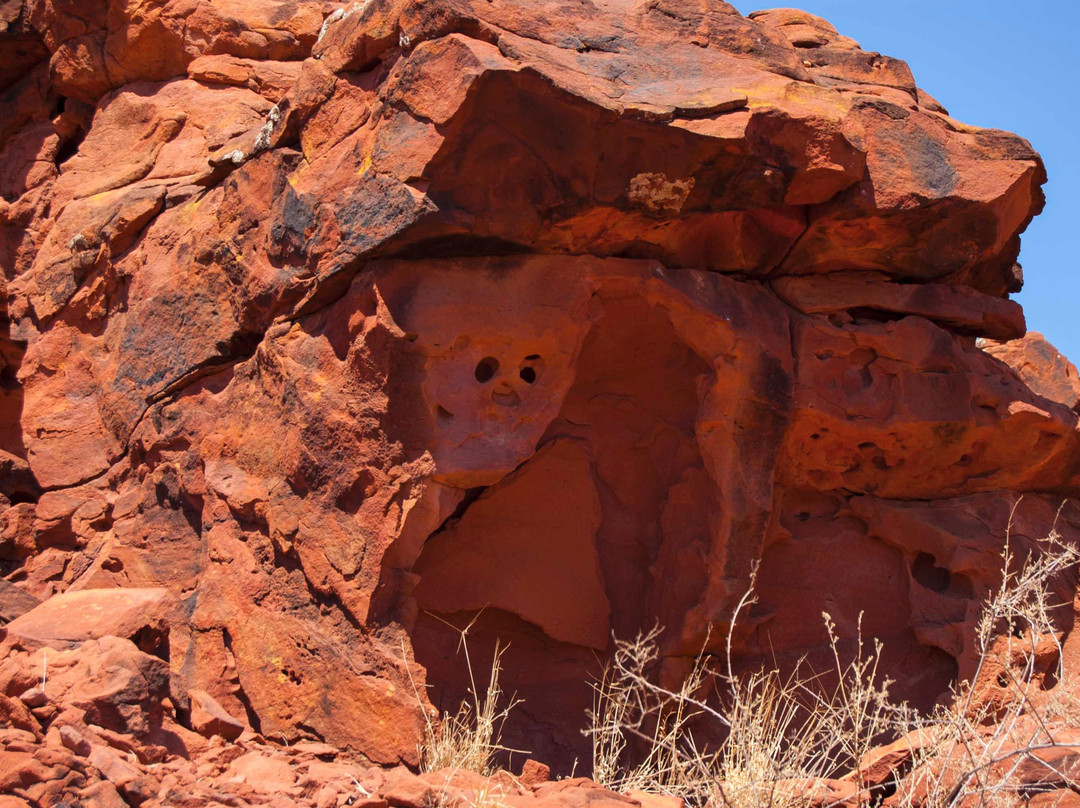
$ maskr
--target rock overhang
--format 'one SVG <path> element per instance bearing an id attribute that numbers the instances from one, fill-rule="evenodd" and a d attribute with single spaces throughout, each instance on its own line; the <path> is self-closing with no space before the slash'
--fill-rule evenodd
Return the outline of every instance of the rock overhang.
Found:
<path id="1" fill-rule="evenodd" d="M 803 25 L 780 13 L 745 20 L 724 4 L 704 3 L 682 13 L 653 2 L 590 8 L 588 24 L 621 32 L 601 47 L 563 30 L 555 8 L 451 2 L 419 5 L 369 4 L 331 25 L 315 53 L 333 65 L 347 32 L 396 21 L 406 47 L 394 50 L 388 38 L 366 58 L 395 54 L 377 99 L 383 119 L 355 159 L 425 193 L 433 205 L 398 239 L 486 239 L 528 250 L 658 258 L 668 264 L 761 276 L 861 269 L 883 271 L 896 279 L 965 283 L 995 295 L 1015 287 L 1016 236 L 1042 204 L 1043 169 L 1037 154 L 1017 136 L 961 125 L 915 87 L 902 63 L 862 51 L 848 40 L 827 47 L 788 42 L 785 32 Z M 858 56 L 835 66 L 813 64 L 827 52 Z"/>

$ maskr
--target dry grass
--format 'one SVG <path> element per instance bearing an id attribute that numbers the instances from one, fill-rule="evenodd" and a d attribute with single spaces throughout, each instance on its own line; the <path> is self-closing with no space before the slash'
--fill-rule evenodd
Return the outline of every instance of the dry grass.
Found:
<path id="1" fill-rule="evenodd" d="M 1009 806 L 1020 801 L 1021 791 L 1031 790 L 1016 782 L 1016 775 L 1025 764 L 1036 763 L 1065 787 L 1078 788 L 1074 772 L 1059 770 L 1045 760 L 1047 752 L 1062 745 L 1057 739 L 1063 726 L 1080 726 L 1080 706 L 1071 687 L 1048 688 L 1052 683 L 1067 681 L 1060 636 L 1052 615 L 1051 581 L 1075 567 L 1080 560 L 1078 549 L 1064 543 L 1053 530 L 1038 551 L 1018 562 L 1008 541 L 1003 553 L 1004 573 L 1000 587 L 985 606 L 975 634 L 979 662 L 975 676 L 955 692 L 951 705 L 925 717 L 914 717 L 910 724 L 932 737 L 934 742 L 912 752 L 912 774 L 899 784 L 897 808 L 966 806 Z"/>
<path id="2" fill-rule="evenodd" d="M 771 671 L 758 671 L 743 677 L 730 677 L 732 695 L 728 711 L 730 730 L 722 749 L 715 785 L 725 803 L 736 806 L 793 805 L 805 803 L 803 781 L 843 777 L 893 728 L 896 712 L 889 700 L 890 681 L 877 675 L 882 649 L 880 642 L 867 649 L 861 639 L 861 624 L 857 651 L 849 661 L 843 661 L 831 616 L 823 615 L 831 642 L 833 669 L 824 675 L 809 674 L 802 664 L 786 679 Z"/>
<path id="3" fill-rule="evenodd" d="M 836 777 L 847 772 L 891 726 L 894 712 L 888 702 L 888 682 L 876 681 L 881 646 L 866 651 L 861 645 L 855 659 L 845 664 L 838 651 L 834 653 L 833 687 L 825 687 L 826 677 L 795 674 L 786 678 L 774 671 L 761 670 L 741 677 L 715 674 L 704 656 L 699 656 L 679 691 L 669 691 L 654 684 L 645 673 L 657 659 L 656 629 L 634 641 L 618 643 L 614 662 L 598 685 L 588 733 L 593 740 L 594 780 L 618 791 L 634 789 L 678 796 L 697 806 L 718 801 L 734 806 L 783 806 L 803 804 L 805 787 L 798 781 Z M 697 743 L 692 730 L 709 721 L 726 729 L 725 739 L 714 750 Z M 717 695 L 724 708 L 712 707 L 703 693 L 718 682 L 726 683 L 729 692 Z M 631 763 L 633 748 L 645 748 L 644 757 Z M 836 650 L 831 619 L 825 617 Z"/>
<path id="4" fill-rule="evenodd" d="M 489 682 L 482 695 L 477 688 L 470 664 L 470 700 L 463 701 L 455 713 L 444 713 L 440 721 L 427 720 L 421 750 L 421 767 L 423 771 L 449 770 L 465 770 L 488 776 L 495 771 L 494 756 L 504 748 L 500 744 L 500 729 L 516 701 L 499 707 L 503 694 L 499 683 L 502 649 L 497 646 L 491 667 Z"/>
<path id="5" fill-rule="evenodd" d="M 865 804 L 889 797 L 894 808 L 973 808 L 1019 804 L 1020 794 L 1014 780 L 1020 767 L 1059 745 L 1051 722 L 1080 724 L 1080 702 L 1068 688 L 1045 689 L 1049 683 L 1065 680 L 1059 635 L 1053 623 L 1050 583 L 1077 565 L 1080 553 L 1052 531 L 1041 547 L 1019 560 L 1008 540 L 1002 555 L 1004 575 L 999 589 L 988 599 L 976 628 L 977 675 L 954 693 L 951 704 L 924 716 L 889 698 L 890 682 L 879 677 L 880 643 L 867 648 L 861 641 L 850 659 L 841 654 L 830 616 L 824 615 L 832 647 L 832 668 L 826 676 L 811 674 L 803 664 L 787 679 L 768 669 L 737 676 L 732 672 L 730 632 L 725 670 L 718 670 L 717 659 L 699 655 L 678 692 L 659 687 L 649 675 L 659 661 L 657 628 L 631 641 L 618 641 L 612 662 L 597 686 L 587 732 L 593 743 L 593 779 L 615 790 L 637 789 L 682 797 L 694 805 L 729 805 L 738 808 L 783 808 L 811 803 L 806 783 L 843 778 L 857 787 Z M 867 767 L 874 745 L 902 738 L 916 739 L 892 782 L 870 781 Z M 696 742 L 692 728 L 710 724 L 712 737 L 724 738 L 712 748 Z M 1073 788 L 1072 772 L 1051 770 L 1059 782 Z M 736 609 L 734 621 L 753 598 L 748 594 Z"/>
<path id="6" fill-rule="evenodd" d="M 1003 575 L 1000 587 L 988 598 L 975 629 L 976 675 L 956 689 L 949 704 L 923 716 L 890 698 L 890 682 L 879 674 L 882 645 L 858 642 L 854 653 L 843 654 L 830 616 L 823 615 L 833 651 L 829 670 L 814 673 L 803 663 L 787 678 L 770 669 L 735 675 L 732 664 L 732 633 L 741 611 L 754 601 L 750 590 L 736 608 L 724 658 L 699 654 L 677 691 L 659 686 L 653 675 L 660 662 L 658 627 L 630 641 L 617 641 L 612 662 L 596 686 L 587 732 L 592 742 L 594 780 L 618 791 L 638 790 L 683 797 L 690 805 L 743 808 L 793 808 L 810 804 L 830 806 L 818 782 L 845 779 L 861 804 L 879 804 L 887 797 L 889 808 L 1007 808 L 1023 804 L 1036 786 L 1017 784 L 1021 769 L 1038 763 L 1056 784 L 1080 790 L 1074 773 L 1046 759 L 1058 745 L 1061 726 L 1080 727 L 1080 701 L 1074 688 L 1050 686 L 1070 679 L 1063 667 L 1061 636 L 1054 624 L 1051 583 L 1080 563 L 1080 553 L 1053 532 L 1039 546 L 1017 554 L 1008 539 L 1002 555 Z M 503 649 L 497 646 L 485 688 L 475 681 L 467 640 L 470 625 L 459 633 L 471 684 L 469 697 L 454 714 L 428 717 L 420 753 L 423 771 L 495 773 L 498 753 L 511 751 L 500 745 L 501 728 L 517 701 L 505 698 L 500 683 Z M 905 738 L 890 779 L 871 767 L 874 746 Z M 498 806 L 500 795 L 477 792 L 475 805 Z M 712 744 L 701 742 L 694 736 L 704 728 Z"/>
<path id="7" fill-rule="evenodd" d="M 723 722 L 723 717 L 696 696 L 703 689 L 708 675 L 703 657 L 699 657 L 677 693 L 670 692 L 653 683 L 646 672 L 658 660 L 657 639 L 659 632 L 657 628 L 633 641 L 618 643 L 611 668 L 595 687 L 594 706 L 589 715 L 591 726 L 587 733 L 591 737 L 593 750 L 593 779 L 604 786 L 623 791 L 632 789 L 682 795 L 693 793 L 714 761 L 699 753 L 689 725 L 704 714 Z M 625 763 L 631 744 L 646 749 L 644 757 L 632 766 Z"/>
<path id="8" fill-rule="evenodd" d="M 510 712 L 521 701 L 511 698 L 503 704 L 503 694 L 500 683 L 504 647 L 496 644 L 486 687 L 478 688 L 466 636 L 475 623 L 475 619 L 460 632 L 459 651 L 463 653 L 470 680 L 469 698 L 462 702 L 455 713 L 445 713 L 438 719 L 424 710 L 425 722 L 424 737 L 419 746 L 419 754 L 422 772 L 445 771 L 451 772 L 466 771 L 486 776 L 494 774 L 498 769 L 495 761 L 498 753 L 515 751 L 501 745 L 501 729 Z M 418 702 L 424 703 L 413 681 Z"/>

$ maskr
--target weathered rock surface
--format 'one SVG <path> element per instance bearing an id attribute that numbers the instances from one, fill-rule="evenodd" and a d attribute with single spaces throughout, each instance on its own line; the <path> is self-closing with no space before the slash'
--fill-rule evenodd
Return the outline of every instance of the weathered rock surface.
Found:
<path id="1" fill-rule="evenodd" d="M 74 792 L 89 804 L 204 805 L 219 787 L 247 804 L 343 804 L 361 782 L 367 808 L 418 808 L 427 787 L 409 774 L 388 792 L 353 765 L 414 765 L 427 709 L 454 707 L 471 686 L 456 628 L 467 627 L 476 671 L 507 641 L 504 687 L 524 699 L 503 739 L 565 775 L 588 751 L 579 729 L 611 641 L 659 625 L 668 673 L 693 653 L 722 650 L 736 605 L 758 567 L 758 601 L 731 634 L 738 665 L 821 657 L 829 639 L 818 615 L 829 611 L 845 649 L 863 632 L 886 641 L 885 667 L 903 695 L 926 706 L 973 669 L 973 620 L 997 580 L 1005 535 L 1029 549 L 1054 526 L 1067 541 L 1080 540 L 1080 386 L 1073 367 L 1027 328 L 1017 303 L 1019 234 L 1042 207 L 1042 160 L 1019 136 L 963 125 L 918 87 L 904 62 L 864 50 L 816 16 L 784 8 L 743 17 L 721 0 L 589 0 L 150 1 L 10 0 L 0 4 L 0 572 L 0 619 L 7 624 L 0 687 L 8 701 L 0 788 L 47 806 Z M 566 796 L 541 784 L 522 801 L 629 801 L 609 793 Z"/>
<path id="2" fill-rule="evenodd" d="M 1061 354 L 1037 332 L 1028 332 L 1023 338 L 1005 342 L 986 341 L 983 345 L 983 350 L 1011 367 L 1031 389 L 1047 399 L 1064 404 L 1074 410 L 1080 411 L 1080 377 L 1075 366 Z"/>
<path id="3" fill-rule="evenodd" d="M 18 640 L 21 644 L 65 647 L 109 636 L 135 640 L 138 636 L 149 640 L 152 635 L 168 633 L 167 618 L 171 608 L 169 592 L 164 589 L 115 588 L 111 589 L 71 590 L 53 597 L 10 622 L 6 627 L 7 636 Z"/>

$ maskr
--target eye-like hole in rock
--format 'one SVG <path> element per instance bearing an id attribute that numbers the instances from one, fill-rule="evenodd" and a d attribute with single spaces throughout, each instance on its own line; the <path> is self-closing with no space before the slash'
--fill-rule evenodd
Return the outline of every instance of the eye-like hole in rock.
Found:
<path id="1" fill-rule="evenodd" d="M 542 358 L 536 354 L 532 354 L 525 357 L 519 370 L 519 378 L 527 384 L 531 385 L 535 384 L 538 379 L 543 366 Z"/>
<path id="2" fill-rule="evenodd" d="M 475 368 L 474 375 L 475 379 L 481 383 L 486 383 L 490 381 L 498 371 L 499 367 L 499 361 L 493 357 L 485 357 L 479 361 Z"/>

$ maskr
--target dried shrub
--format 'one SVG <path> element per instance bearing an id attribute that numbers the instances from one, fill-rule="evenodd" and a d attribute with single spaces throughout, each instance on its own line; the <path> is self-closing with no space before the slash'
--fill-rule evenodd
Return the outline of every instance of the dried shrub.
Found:
<path id="1" fill-rule="evenodd" d="M 504 647 L 496 644 L 486 687 L 482 691 L 478 688 L 468 646 L 467 635 L 475 621 L 460 631 L 459 651 L 463 652 L 470 679 L 469 698 L 462 702 L 455 713 L 445 713 L 440 717 L 432 716 L 424 709 L 425 721 L 424 736 L 418 748 L 422 771 L 467 771 L 487 776 L 498 770 L 495 761 L 498 753 L 514 751 L 500 745 L 501 729 L 510 712 L 521 701 L 511 698 L 501 705 L 503 694 L 500 684 Z M 423 706 L 423 701 L 416 690 L 417 699 Z"/>
<path id="2" fill-rule="evenodd" d="M 699 654 L 679 691 L 662 688 L 650 676 L 659 659 L 657 627 L 629 641 L 617 641 L 614 657 L 598 683 L 586 733 L 593 741 L 593 779 L 615 790 L 640 790 L 677 796 L 694 805 L 727 805 L 750 808 L 829 804 L 813 786 L 828 780 L 844 780 L 853 787 L 844 799 L 903 808 L 973 808 L 1019 804 L 1034 792 L 1051 787 L 1080 788 L 1080 761 L 1052 751 L 1080 744 L 1080 732 L 1063 739 L 1061 727 L 1080 723 L 1080 706 L 1063 663 L 1061 636 L 1053 622 L 1052 582 L 1076 568 L 1080 554 L 1054 531 L 1021 559 L 1011 545 L 1011 524 L 1002 554 L 1003 574 L 1000 586 L 988 598 L 976 627 L 977 674 L 955 690 L 949 703 L 923 715 L 889 697 L 890 681 L 879 676 L 880 642 L 868 647 L 860 640 L 853 658 L 844 659 L 830 616 L 824 615 L 831 643 L 833 667 L 825 676 L 809 671 L 804 659 L 787 678 L 770 669 L 735 675 L 731 663 L 731 631 L 723 669 L 717 658 Z M 712 748 L 695 740 L 693 727 L 712 723 L 710 736 L 724 738 Z M 891 768 L 882 776 L 879 744 L 891 742 Z M 740 612 L 754 600 L 749 592 L 734 611 L 732 631 Z"/>

